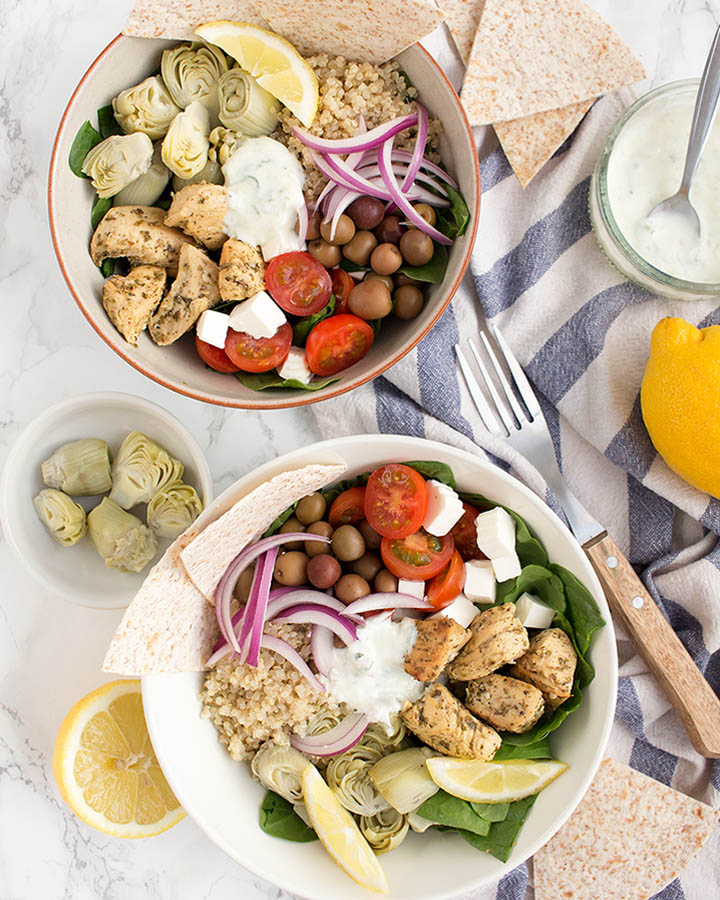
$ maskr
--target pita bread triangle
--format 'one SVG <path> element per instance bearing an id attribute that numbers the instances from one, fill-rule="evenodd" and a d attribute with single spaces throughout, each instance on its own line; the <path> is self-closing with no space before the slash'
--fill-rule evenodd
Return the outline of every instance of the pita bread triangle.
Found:
<path id="1" fill-rule="evenodd" d="M 438 0 L 438 4 L 445 16 L 446 23 L 451 33 L 461 58 L 467 67 L 473 43 L 480 20 L 485 0 Z"/>
<path id="2" fill-rule="evenodd" d="M 136 0 L 133 6 L 123 29 L 124 35 L 148 38 L 159 38 L 198 41 L 195 28 L 205 22 L 226 19 L 242 21 L 265 27 L 268 25 L 249 0 Z"/>
<path id="3" fill-rule="evenodd" d="M 471 125 L 476 126 L 511 120 L 589 100 L 644 77 L 644 68 L 609 25 L 593 10 L 580 0 L 486 0 L 471 53 L 461 95 Z"/>

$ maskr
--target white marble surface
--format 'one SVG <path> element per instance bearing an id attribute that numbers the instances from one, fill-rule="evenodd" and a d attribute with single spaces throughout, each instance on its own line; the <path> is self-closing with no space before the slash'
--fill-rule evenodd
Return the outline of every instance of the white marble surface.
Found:
<path id="1" fill-rule="evenodd" d="M 23 426 L 48 405 L 88 389 L 126 390 L 159 402 L 186 422 L 206 450 L 218 491 L 262 461 L 319 437 L 310 412 L 249 413 L 211 408 L 161 389 L 125 364 L 97 338 L 71 300 L 54 259 L 47 224 L 45 189 L 51 144 L 62 110 L 76 83 L 98 51 L 121 29 L 127 3 L 110 0 L 0 0 L 0 199 L 1 203 L 0 278 L 3 321 L 0 339 L 0 465 Z M 99 672 L 104 649 L 119 619 L 119 613 L 92 611 L 69 605 L 38 588 L 2 540 L 0 552 L 0 900 L 54 900 L 58 898 L 119 900 L 258 899 L 288 896 L 232 863 L 188 819 L 163 836 L 141 842 L 125 842 L 105 837 L 72 817 L 59 797 L 51 772 L 52 747 L 58 726 L 71 704 L 104 679 Z M 643 60 L 652 84 L 698 74 L 715 26 L 720 20 L 720 0 L 591 0 Z"/>

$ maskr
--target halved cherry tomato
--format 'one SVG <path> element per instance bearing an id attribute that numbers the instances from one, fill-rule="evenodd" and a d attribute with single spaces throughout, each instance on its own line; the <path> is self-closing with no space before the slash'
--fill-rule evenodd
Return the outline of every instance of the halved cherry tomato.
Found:
<path id="1" fill-rule="evenodd" d="M 364 500 L 366 488 L 361 486 L 356 486 L 342 492 L 332 503 L 329 512 L 329 522 L 332 527 L 336 528 L 344 524 L 355 524 L 362 521 L 365 517 L 364 508 Z"/>
<path id="2" fill-rule="evenodd" d="M 381 544 L 381 555 L 387 569 L 399 578 L 415 580 L 427 580 L 438 574 L 447 564 L 454 550 L 454 544 L 451 535 L 440 537 L 431 535 L 421 528 L 413 534 L 402 538 L 384 537 Z"/>
<path id="3" fill-rule="evenodd" d="M 427 508 L 428 493 L 424 478 L 416 471 L 410 467 L 402 464 L 388 464 L 381 466 L 372 473 L 369 479 L 365 496 L 365 516 L 373 529 L 385 537 L 403 538 L 416 532 L 423 522 Z"/>
<path id="4" fill-rule="evenodd" d="M 279 306 L 288 313 L 300 316 L 306 316 L 319 311 L 328 303 L 332 290 L 332 284 L 329 272 L 306 251 L 292 251 L 272 258 L 267 265 L 265 276 L 267 290 Z"/>
<path id="5" fill-rule="evenodd" d="M 306 362 L 315 375 L 325 376 L 333 375 L 349 367 L 364 357 L 372 345 L 374 338 L 373 329 L 368 323 L 354 315 L 345 314 L 327 318 L 314 326 L 307 337 L 306 346 Z"/>
<path id="6" fill-rule="evenodd" d="M 200 339 L 196 336 L 195 340 L 196 350 L 198 354 L 205 364 L 216 371 L 224 373 L 236 373 L 240 369 L 232 362 L 223 349 L 214 346 Z"/>
<path id="7" fill-rule="evenodd" d="M 334 310 L 335 315 L 350 313 L 348 301 L 350 292 L 355 285 L 353 278 L 344 270 L 340 268 L 334 268 L 330 270 L 332 286 L 332 293 L 334 294 L 336 302 Z"/>
<path id="8" fill-rule="evenodd" d="M 429 603 L 437 609 L 441 609 L 450 604 L 460 593 L 464 589 L 466 575 L 464 562 L 456 548 L 452 554 L 450 562 L 445 570 L 434 577 L 427 588 L 426 597 Z"/>
<path id="9" fill-rule="evenodd" d="M 464 560 L 485 559 L 486 557 L 477 546 L 477 537 L 475 521 L 480 512 L 468 502 L 463 502 L 464 514 L 451 530 L 456 548 Z"/>
<path id="10" fill-rule="evenodd" d="M 275 335 L 269 338 L 254 338 L 249 334 L 230 329 L 226 338 L 225 351 L 230 360 L 242 371 L 257 373 L 269 371 L 281 364 L 288 355 L 292 340 L 292 327 L 286 322 L 278 330 Z"/>

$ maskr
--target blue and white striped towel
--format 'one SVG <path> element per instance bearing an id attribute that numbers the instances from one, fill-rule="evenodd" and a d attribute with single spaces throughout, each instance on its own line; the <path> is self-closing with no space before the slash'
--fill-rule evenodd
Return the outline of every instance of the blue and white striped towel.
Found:
<path id="1" fill-rule="evenodd" d="M 642 424 L 638 394 L 653 326 L 664 315 L 679 315 L 700 326 L 720 321 L 716 302 L 670 303 L 625 282 L 597 248 L 587 210 L 590 174 L 612 124 L 634 97 L 627 89 L 597 102 L 572 140 L 565 145 L 524 192 L 520 188 L 499 148 L 481 162 L 483 191 L 481 224 L 470 275 L 444 316 L 424 341 L 384 376 L 349 395 L 313 407 L 323 435 L 336 436 L 341 422 L 345 433 L 396 432 L 440 440 L 492 458 L 553 503 L 538 472 L 484 430 L 456 368 L 453 344 L 477 334 L 484 316 L 498 324 L 538 391 L 563 471 L 573 491 L 620 544 L 716 691 L 720 691 L 720 612 L 715 609 L 720 593 L 720 503 L 693 489 L 672 473 L 657 455 Z M 720 763 L 708 763 L 693 750 L 674 711 L 623 634 L 616 628 L 621 666 L 616 721 L 608 752 L 616 759 L 711 805 L 720 806 Z M 684 874 L 656 896 L 664 900 L 703 900 L 720 895 L 720 835 L 718 831 Z M 492 888 L 475 892 L 473 900 L 525 900 L 532 897 L 532 867 L 522 865 Z"/>

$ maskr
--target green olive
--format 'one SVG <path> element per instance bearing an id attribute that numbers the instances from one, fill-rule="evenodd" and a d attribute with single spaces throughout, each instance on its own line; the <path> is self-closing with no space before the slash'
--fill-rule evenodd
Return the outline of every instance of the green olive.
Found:
<path id="1" fill-rule="evenodd" d="M 302 532 L 305 528 L 295 516 L 291 516 L 281 527 L 279 531 L 284 534 L 289 533 L 295 533 Z M 299 541 L 295 541 L 283 545 L 283 548 L 289 550 L 303 550 L 303 542 Z"/>
<path id="2" fill-rule="evenodd" d="M 363 520 L 358 527 L 365 541 L 366 546 L 368 550 L 376 550 L 380 548 L 382 537 L 379 533 L 374 530 L 366 520 Z"/>
<path id="3" fill-rule="evenodd" d="M 277 582 L 284 586 L 299 586 L 305 584 L 307 580 L 307 569 L 309 558 L 305 553 L 297 551 L 290 551 L 282 554 L 277 559 L 274 570 L 274 577 Z"/>
<path id="4" fill-rule="evenodd" d="M 407 263 L 413 266 L 421 266 L 426 264 L 432 259 L 434 252 L 434 245 L 432 239 L 426 234 L 418 229 L 411 229 L 404 234 L 400 240 L 399 248 L 402 256 Z"/>
<path id="5" fill-rule="evenodd" d="M 398 318 L 404 320 L 409 320 L 414 318 L 419 314 L 422 309 L 424 301 L 423 292 L 417 287 L 410 285 L 406 285 L 398 288 L 394 293 L 393 298 L 394 304 L 393 309 L 394 315 Z"/>
<path id="6" fill-rule="evenodd" d="M 375 590 L 378 592 L 388 592 L 392 593 L 397 592 L 398 584 L 398 580 L 396 576 L 391 573 L 386 569 L 381 569 L 375 577 L 374 584 Z"/>
<path id="7" fill-rule="evenodd" d="M 311 241 L 320 238 L 320 229 L 321 217 L 318 212 L 314 212 L 309 218 L 307 227 L 306 240 Z"/>
<path id="8" fill-rule="evenodd" d="M 343 246 L 342 251 L 343 255 L 352 262 L 360 266 L 364 267 L 368 265 L 372 253 L 377 245 L 377 239 L 373 233 L 365 230 L 361 230 L 356 232 L 350 241 Z"/>
<path id="9" fill-rule="evenodd" d="M 369 582 L 371 582 L 383 566 L 383 562 L 377 553 L 367 552 L 361 557 L 353 562 L 350 567 L 352 573 L 359 575 Z"/>
<path id="10" fill-rule="evenodd" d="M 359 575 L 353 574 L 345 574 L 337 582 L 335 586 L 335 595 L 337 599 L 346 604 L 352 603 L 354 601 L 370 594 L 370 587 L 367 581 Z"/>
<path id="11" fill-rule="evenodd" d="M 243 570 L 239 577 L 233 592 L 233 596 L 242 604 L 247 603 L 255 572 L 255 565 L 252 565 Z"/>
<path id="12" fill-rule="evenodd" d="M 423 203 L 412 204 L 415 212 L 419 214 L 426 222 L 432 226 L 436 225 L 437 218 L 435 210 L 427 204 Z"/>
<path id="13" fill-rule="evenodd" d="M 367 320 L 374 320 L 387 316 L 392 309 L 392 302 L 389 290 L 381 281 L 363 281 L 353 287 L 349 294 L 348 305 L 351 312 L 355 315 Z"/>
<path id="14" fill-rule="evenodd" d="M 370 265 L 375 272 L 381 275 L 392 275 L 402 264 L 403 260 L 403 256 L 397 246 L 392 243 L 386 242 L 378 245 L 372 253 L 370 257 Z"/>
<path id="15" fill-rule="evenodd" d="M 385 285 L 391 294 L 395 287 L 392 276 L 382 275 L 371 271 L 368 272 L 363 280 L 367 282 L 372 281 L 378 281 Z"/>
<path id="16" fill-rule="evenodd" d="M 320 234 L 327 242 L 338 245 L 343 245 L 347 243 L 354 237 L 356 230 L 354 222 L 348 215 L 342 214 L 337 221 L 334 234 L 331 234 L 332 230 L 332 221 L 320 223 Z"/>
<path id="17" fill-rule="evenodd" d="M 342 573 L 341 565 L 335 557 L 328 554 L 324 554 L 311 558 L 307 567 L 307 577 L 309 582 L 315 587 L 321 590 L 326 590 L 334 585 L 338 580 Z"/>
<path id="18" fill-rule="evenodd" d="M 323 495 L 317 491 L 299 500 L 295 510 L 295 517 L 304 525 L 309 525 L 322 519 L 327 507 L 327 503 Z"/>
<path id="19" fill-rule="evenodd" d="M 358 529 L 351 525 L 342 525 L 334 531 L 332 538 L 332 550 L 337 559 L 343 562 L 349 562 L 359 559 L 365 552 L 365 543 L 361 534 Z"/>
<path id="20" fill-rule="evenodd" d="M 339 246 L 329 243 L 321 238 L 309 241 L 307 249 L 309 253 L 324 266 L 327 268 L 332 268 L 338 266 L 342 258 L 342 252 Z"/>
<path id="21" fill-rule="evenodd" d="M 312 559 L 316 556 L 330 553 L 330 544 L 317 541 L 306 541 L 304 545 L 305 551 Z M 331 538 L 334 530 L 328 522 L 324 521 L 318 521 L 313 523 L 307 528 L 307 532 Z"/>

